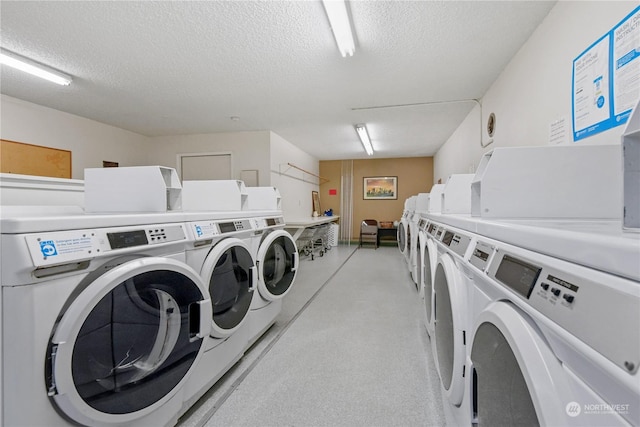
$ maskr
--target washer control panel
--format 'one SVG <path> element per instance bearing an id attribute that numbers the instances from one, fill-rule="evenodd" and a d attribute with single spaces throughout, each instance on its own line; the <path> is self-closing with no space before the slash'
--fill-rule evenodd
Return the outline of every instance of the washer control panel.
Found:
<path id="1" fill-rule="evenodd" d="M 242 231 L 247 231 L 252 230 L 251 222 L 248 220 L 233 220 L 235 221 L 223 222 L 219 222 L 218 225 L 221 233 L 225 234 L 230 233 Z"/>
<path id="2" fill-rule="evenodd" d="M 593 348 L 628 373 L 635 374 L 640 366 L 640 335 L 637 330 L 638 313 L 640 313 L 640 289 L 636 283 L 626 279 L 554 258 L 541 255 L 518 248 L 506 248 L 499 247 L 489 265 L 487 273 L 496 283 L 509 289 L 514 293 L 513 301 L 527 304 Z"/>
<path id="3" fill-rule="evenodd" d="M 130 252 L 132 248 L 177 242 L 187 240 L 183 224 L 162 224 L 157 225 L 134 227 L 117 227 L 100 229 L 74 230 L 35 234 L 25 236 L 26 241 L 34 266 L 40 267 L 67 263 L 90 259 L 103 254 L 115 251 Z"/>

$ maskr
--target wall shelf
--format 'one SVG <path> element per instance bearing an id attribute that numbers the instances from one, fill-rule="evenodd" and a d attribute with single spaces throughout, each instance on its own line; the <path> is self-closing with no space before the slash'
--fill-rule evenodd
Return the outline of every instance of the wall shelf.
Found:
<path id="1" fill-rule="evenodd" d="M 279 174 L 282 175 L 305 182 L 313 184 L 320 185 L 330 181 L 330 180 L 314 173 L 306 170 L 295 165 L 291 163 L 287 163 L 285 164 L 281 164 L 279 168 Z M 302 177 L 296 176 L 289 172 L 293 169 L 302 172 Z"/>

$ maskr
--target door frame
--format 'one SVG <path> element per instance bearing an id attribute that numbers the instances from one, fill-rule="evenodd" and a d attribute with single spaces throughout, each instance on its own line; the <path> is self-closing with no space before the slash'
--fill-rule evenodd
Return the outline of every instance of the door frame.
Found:
<path id="1" fill-rule="evenodd" d="M 183 181 L 182 172 L 182 159 L 188 157 L 194 157 L 217 156 L 229 156 L 230 160 L 230 175 L 229 179 L 234 179 L 235 174 L 233 152 L 229 151 L 221 151 L 219 152 L 201 152 L 179 153 L 176 154 L 176 170 L 178 174 L 180 180 Z"/>

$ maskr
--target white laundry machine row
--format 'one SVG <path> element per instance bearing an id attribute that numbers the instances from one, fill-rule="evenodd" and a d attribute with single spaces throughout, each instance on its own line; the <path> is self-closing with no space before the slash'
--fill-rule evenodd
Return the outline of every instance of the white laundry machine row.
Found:
<path id="1" fill-rule="evenodd" d="M 452 311 L 458 300 L 458 325 L 467 325 L 461 341 L 455 313 L 450 324 L 446 315 L 446 293 L 438 291 L 444 287 L 438 278 L 434 279 L 435 299 L 435 355 L 442 382 L 445 413 L 450 424 L 467 425 L 472 422 L 483 425 L 637 425 L 640 421 L 640 379 L 637 372 L 640 359 L 640 338 L 637 333 L 637 321 L 640 317 L 640 277 L 624 277 L 576 261 L 572 262 L 520 247 L 479 234 L 478 230 L 485 232 L 491 223 L 478 219 L 442 216 L 443 225 L 442 244 L 449 240 L 447 233 L 452 233 L 451 243 L 463 236 L 470 238 L 469 246 L 456 269 L 439 262 L 450 294 Z M 625 246 L 628 255 L 640 256 L 640 248 L 627 241 L 629 237 L 613 234 L 606 241 L 599 233 L 583 234 L 573 243 L 577 248 L 590 241 L 592 251 L 621 253 Z M 549 237 L 547 247 L 566 246 L 567 238 L 559 228 L 556 239 Z M 467 284 L 467 311 L 453 283 Z M 513 238 L 519 241 L 531 231 L 509 225 Z M 448 366 L 454 374 L 447 388 Z M 507 224 L 494 223 L 502 229 Z M 447 336 L 454 336 L 452 346 Z M 465 359 L 463 369 L 458 361 Z"/>
<path id="2" fill-rule="evenodd" d="M 185 386 L 184 397 L 185 407 L 189 407 L 196 401 L 212 386 L 241 358 L 248 346 L 249 338 L 249 308 L 253 299 L 257 282 L 257 273 L 251 242 L 255 228 L 255 223 L 247 218 L 236 218 L 241 212 L 208 213 L 209 218 L 186 222 L 186 226 L 189 243 L 186 247 L 186 261 L 199 275 L 206 288 L 211 301 L 212 311 L 208 321 L 210 325 L 210 332 L 205 340 L 205 350 Z M 186 216 L 199 216 L 205 213 L 193 213 Z"/>
<path id="3" fill-rule="evenodd" d="M 184 385 L 203 354 L 211 325 L 211 305 L 207 290 L 198 273 L 187 264 L 185 257 L 186 232 L 182 214 L 87 215 L 78 212 L 78 208 L 51 208 L 4 207 L 1 221 L 2 363 L 2 425 L 98 425 L 102 426 L 147 425 L 173 425 L 182 410 Z"/>
<path id="4" fill-rule="evenodd" d="M 185 213 L 186 217 L 210 217 L 186 222 L 191 243 L 186 250 L 187 262 L 200 273 L 203 281 L 207 285 L 213 308 L 211 333 L 206 342 L 206 350 L 185 387 L 186 407 L 190 406 L 212 386 L 241 358 L 244 353 L 275 321 L 282 308 L 282 299 L 293 284 L 298 264 L 297 248 L 290 234 L 284 231 L 284 219 L 280 210 L 248 210 L 238 211 L 195 212 Z M 280 195 L 273 187 L 265 188 L 274 199 Z M 265 205 L 266 197 L 262 197 L 260 205 Z M 263 193 L 256 188 L 254 194 Z M 232 189 L 238 186 L 232 181 Z"/>

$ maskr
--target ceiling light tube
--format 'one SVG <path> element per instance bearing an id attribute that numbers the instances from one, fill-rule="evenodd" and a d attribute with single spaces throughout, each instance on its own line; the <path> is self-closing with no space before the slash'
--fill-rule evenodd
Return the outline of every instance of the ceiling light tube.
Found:
<path id="1" fill-rule="evenodd" d="M 29 59 L 3 49 L 0 49 L 0 63 L 25 72 L 44 79 L 60 85 L 69 85 L 72 81 L 71 77 L 63 73 Z"/>
<path id="2" fill-rule="evenodd" d="M 355 46 L 349 18 L 347 11 L 345 0 L 323 0 L 323 4 L 333 32 L 337 45 L 343 57 L 349 56 L 353 56 L 355 50 Z"/>
<path id="3" fill-rule="evenodd" d="M 354 125 L 363 146 L 366 152 L 369 156 L 373 155 L 373 149 L 368 133 L 366 126 L 363 124 Z"/>

